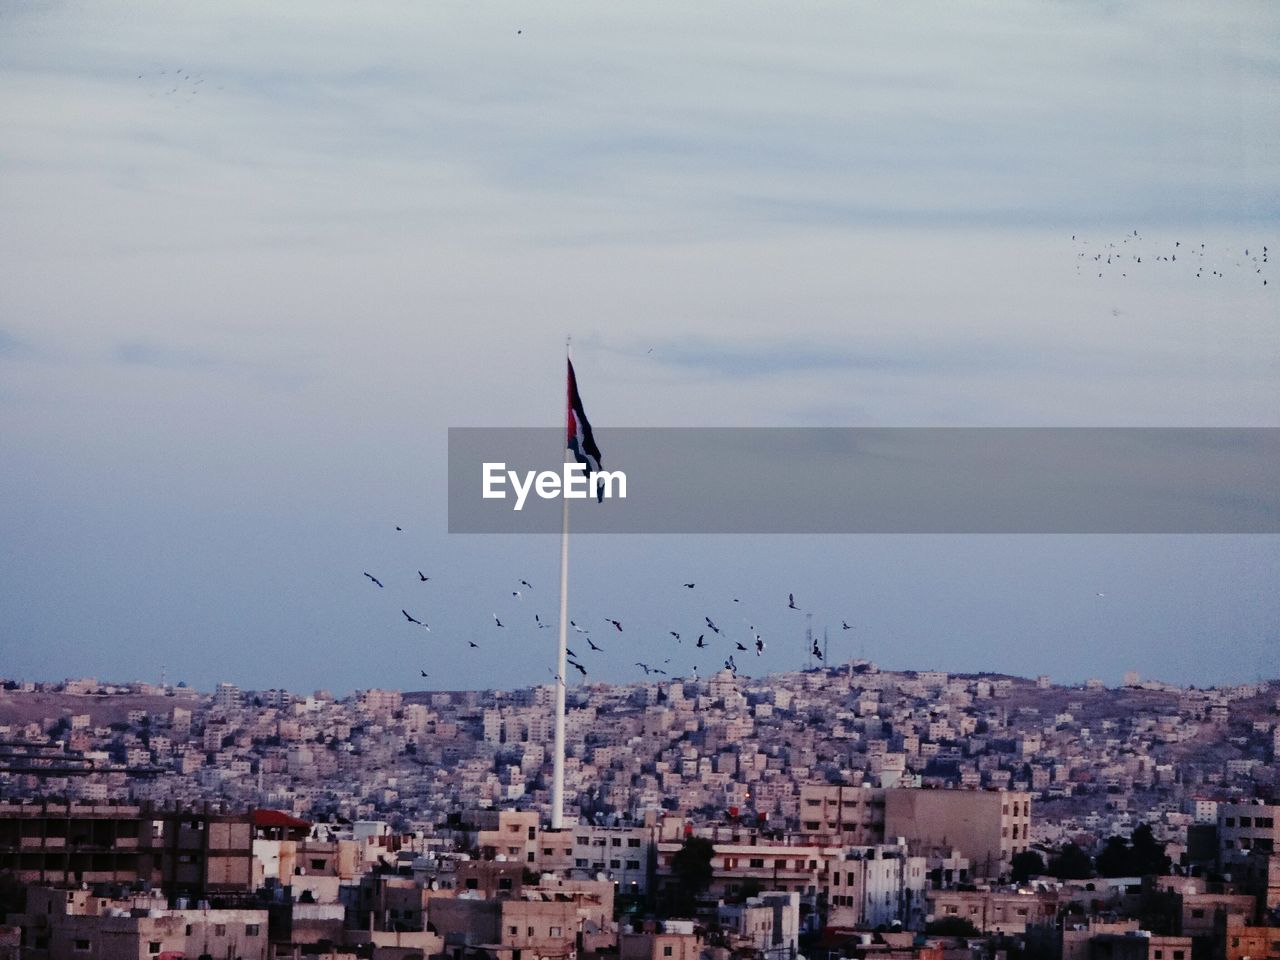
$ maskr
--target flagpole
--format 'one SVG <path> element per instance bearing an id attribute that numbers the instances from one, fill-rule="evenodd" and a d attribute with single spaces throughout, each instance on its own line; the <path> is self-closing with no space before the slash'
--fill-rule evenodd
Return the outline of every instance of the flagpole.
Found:
<path id="1" fill-rule="evenodd" d="M 556 679 L 556 687 L 551 830 L 563 830 L 566 694 L 568 603 L 569 502 L 567 497 L 562 496 L 562 532 L 561 536 L 558 650 Z M 564 430 L 570 400 L 568 394 L 566 369 L 566 391 L 561 423 Z M 570 454 L 562 436 L 562 455 L 567 463 Z M 566 338 L 566 361 L 570 360 L 570 345 Z"/>

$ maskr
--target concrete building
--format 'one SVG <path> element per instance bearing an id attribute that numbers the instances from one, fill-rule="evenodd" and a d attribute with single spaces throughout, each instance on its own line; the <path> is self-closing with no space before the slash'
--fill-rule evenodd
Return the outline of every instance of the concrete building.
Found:
<path id="1" fill-rule="evenodd" d="M 251 814 L 227 814 L 204 810 L 165 809 L 147 805 L 62 803 L 49 801 L 32 804 L 0 802 L 0 872 L 8 871 L 24 883 L 78 885 L 82 883 L 139 882 L 160 886 L 174 895 L 248 891 L 253 883 Z"/>
<path id="2" fill-rule="evenodd" d="M 792 960 L 799 952 L 800 920 L 800 895 L 796 893 L 766 892 L 738 903 L 720 903 L 717 912 L 718 925 L 736 942 L 731 945 L 743 950 L 755 952 L 765 960 Z"/>
<path id="3" fill-rule="evenodd" d="M 21 919 L 27 941 L 24 953 L 31 960 L 164 960 L 188 957 L 235 958 L 239 960 L 267 960 L 267 911 L 235 909 L 167 909 L 164 897 L 134 897 L 123 901 L 95 896 L 89 891 L 34 887 L 28 890 L 27 912 Z"/>
<path id="4" fill-rule="evenodd" d="M 969 860 L 974 876 L 994 878 L 1007 874 L 1012 856 L 1027 849 L 1030 842 L 1030 793 L 1011 791 L 942 790 L 896 789 L 885 792 L 884 830 L 887 837 L 905 837 L 913 853 L 926 856 L 936 853 L 949 854 L 953 849 Z"/>

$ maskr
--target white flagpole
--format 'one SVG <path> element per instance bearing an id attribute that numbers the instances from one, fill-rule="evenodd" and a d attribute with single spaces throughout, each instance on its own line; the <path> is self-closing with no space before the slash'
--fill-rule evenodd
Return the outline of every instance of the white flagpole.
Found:
<path id="1" fill-rule="evenodd" d="M 568 608 L 567 604 L 568 590 L 569 512 L 568 498 L 562 495 L 562 534 L 561 539 L 558 650 L 556 679 L 556 691 L 551 826 L 554 831 L 563 829 L 565 739 L 567 649 Z M 561 422 L 563 431 L 569 404 L 566 368 L 566 390 Z M 570 458 L 566 444 L 562 449 L 563 461 L 568 462 Z M 569 343 L 567 339 L 566 344 L 566 361 L 570 357 Z"/>

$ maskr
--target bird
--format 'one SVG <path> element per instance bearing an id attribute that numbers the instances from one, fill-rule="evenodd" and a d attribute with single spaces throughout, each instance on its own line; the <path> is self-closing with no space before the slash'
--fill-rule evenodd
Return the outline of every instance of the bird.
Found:
<path id="1" fill-rule="evenodd" d="M 686 582 L 682 585 L 688 589 L 692 589 L 696 586 L 694 582 Z"/>
<path id="2" fill-rule="evenodd" d="M 817 641 L 815 639 L 811 653 L 811 654 L 820 661 L 824 659 L 822 652 Z"/>
<path id="3" fill-rule="evenodd" d="M 431 579 L 421 572 L 423 571 L 417 570 L 420 582 L 427 582 Z"/>
<path id="4" fill-rule="evenodd" d="M 416 619 L 407 612 L 406 610 L 402 609 L 402 613 L 408 621 L 422 626 L 422 622 Z"/>
<path id="5" fill-rule="evenodd" d="M 420 673 L 423 678 L 425 678 L 429 677 L 429 674 L 425 671 L 420 669 Z"/>
<path id="6" fill-rule="evenodd" d="M 622 628 L 623 629 L 619 620 L 609 618 L 605 618 L 607 622 L 608 622 L 615 626 L 618 632 L 622 632 Z"/>
<path id="7" fill-rule="evenodd" d="M 748 648 L 739 642 L 735 640 L 735 645 L 738 650 L 745 652 Z"/>
<path id="8" fill-rule="evenodd" d="M 641 667 L 645 671 L 646 676 L 650 674 L 651 668 L 647 664 L 640 662 L 636 662 L 635 666 L 636 665 Z"/>
<path id="9" fill-rule="evenodd" d="M 669 631 L 670 635 L 674 637 L 679 643 L 681 636 L 679 632 L 673 631 Z"/>
<path id="10" fill-rule="evenodd" d="M 720 632 L 719 628 L 716 625 L 709 617 L 703 616 L 709 629 L 711 629 L 714 633 L 719 634 Z"/>
<path id="11" fill-rule="evenodd" d="M 400 526 L 396 526 L 395 529 L 398 532 L 402 532 L 402 528 Z"/>
<path id="12" fill-rule="evenodd" d="M 569 665 L 579 671 L 583 677 L 587 677 L 587 671 L 585 667 L 579 663 L 574 662 L 570 662 Z"/>
<path id="13" fill-rule="evenodd" d="M 512 596 L 518 599 L 522 599 L 522 593 L 518 590 L 514 590 L 516 591 L 512 591 Z"/>
<path id="14" fill-rule="evenodd" d="M 755 642 L 757 656 L 761 655 L 765 647 L 765 643 L 759 635 L 756 635 Z"/>
<path id="15" fill-rule="evenodd" d="M 732 597 L 732 602 L 736 603 L 740 602 L 739 598 L 735 596 L 736 597 Z"/>
<path id="16" fill-rule="evenodd" d="M 850 625 L 844 620 L 841 621 L 843 631 L 844 630 L 848 630 L 852 629 L 851 625 Z"/>
<path id="17" fill-rule="evenodd" d="M 367 572 L 364 572 L 364 576 L 370 580 L 376 585 L 380 588 L 384 588 L 382 582 L 372 575 Z"/>
<path id="18" fill-rule="evenodd" d="M 469 648 L 478 649 L 479 645 L 473 641 L 468 641 Z"/>
<path id="19" fill-rule="evenodd" d="M 575 621 L 570 620 L 570 624 L 575 631 L 581 633 L 587 633 L 587 630 L 577 625 Z"/>
<path id="20" fill-rule="evenodd" d="M 535 613 L 535 621 L 539 629 L 549 628 L 552 626 L 549 624 L 543 623 L 540 619 L 539 615 Z"/>
<path id="21" fill-rule="evenodd" d="M 798 610 L 799 609 L 795 603 L 793 594 L 789 593 L 788 598 L 788 609 Z"/>
<path id="22" fill-rule="evenodd" d="M 527 589 L 533 589 L 531 584 L 527 580 L 522 579 L 518 582 Z"/>
<path id="23" fill-rule="evenodd" d="M 493 613 L 493 618 L 497 627 L 502 628 L 504 626 L 496 614 L 497 613 Z"/>
<path id="24" fill-rule="evenodd" d="M 656 668 L 652 668 L 652 672 L 656 674 L 661 674 L 659 675 L 668 676 L 668 672 L 662 669 L 654 667 Z"/>
<path id="25" fill-rule="evenodd" d="M 696 645 L 697 648 L 704 648 L 708 645 L 704 641 L 704 634 L 699 634 Z"/>
<path id="26" fill-rule="evenodd" d="M 566 652 L 567 656 L 572 658 L 577 659 L 577 654 L 569 648 L 566 647 Z"/>
<path id="27" fill-rule="evenodd" d="M 588 636 L 587 640 L 589 647 L 594 651 L 598 652 L 602 652 L 602 648 L 599 648 Z"/>

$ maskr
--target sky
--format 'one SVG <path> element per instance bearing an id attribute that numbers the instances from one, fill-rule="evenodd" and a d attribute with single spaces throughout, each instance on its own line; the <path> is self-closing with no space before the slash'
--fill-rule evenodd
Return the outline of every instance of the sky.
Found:
<path id="1" fill-rule="evenodd" d="M 0 4 L 0 673 L 39 680 L 73 676 L 304 689 L 515 687 L 548 680 L 556 617 L 557 536 L 449 536 L 445 493 L 447 428 L 557 426 L 562 420 L 564 339 L 571 334 L 580 388 L 608 463 L 610 427 L 1280 426 L 1280 276 L 1258 254 L 1280 241 L 1280 8 L 1264 2 L 735 3 L 31 2 Z M 584 659 L 594 680 L 639 681 L 638 661 L 709 674 L 734 647 L 690 651 L 703 616 L 768 641 L 763 656 L 737 654 L 739 668 L 756 675 L 805 664 L 804 626 L 829 627 L 832 660 L 864 655 L 885 667 L 1119 679 L 1124 671 L 1199 686 L 1273 677 L 1280 640 L 1280 544 L 1275 536 L 598 536 L 572 540 L 570 612 L 607 652 Z"/>

